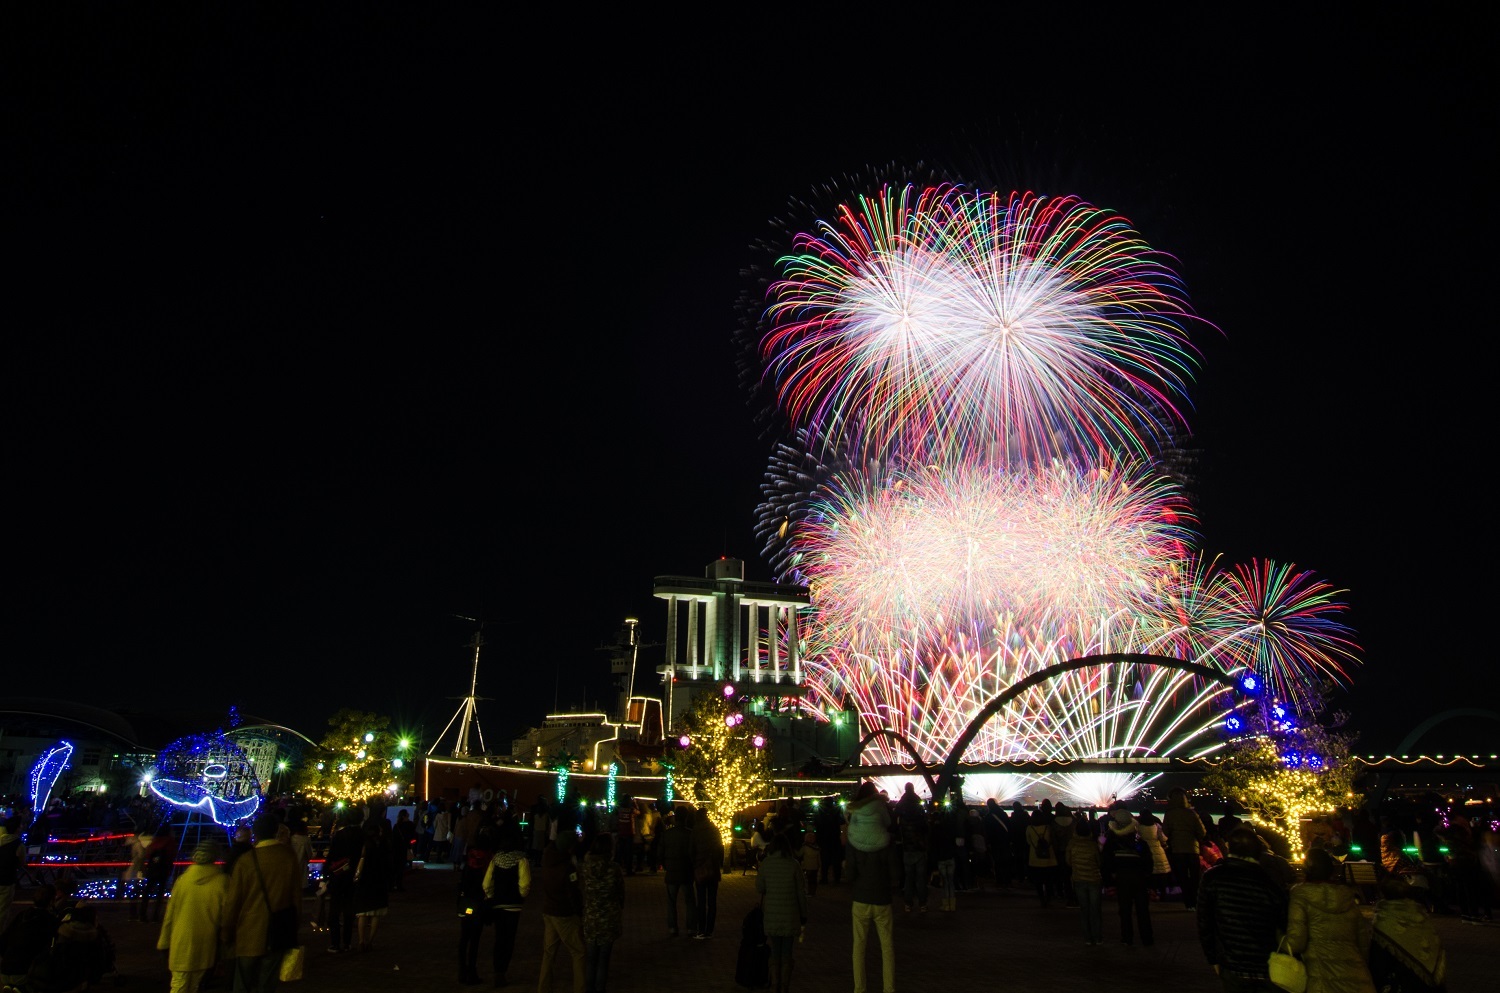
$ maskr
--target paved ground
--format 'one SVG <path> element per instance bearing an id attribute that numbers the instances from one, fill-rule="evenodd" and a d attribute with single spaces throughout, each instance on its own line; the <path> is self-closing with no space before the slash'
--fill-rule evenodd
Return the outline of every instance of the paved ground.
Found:
<path id="1" fill-rule="evenodd" d="M 1043 912 L 1031 891 L 990 889 L 960 894 L 957 913 L 904 914 L 896 905 L 897 993 L 948 993 L 1017 987 L 1060 989 L 1107 986 L 1126 992 L 1162 985 L 1177 993 L 1215 993 L 1221 988 L 1197 948 L 1193 916 L 1175 903 L 1153 904 L 1155 948 L 1125 947 L 1119 941 L 1114 904 L 1105 902 L 1105 946 L 1085 947 L 1076 912 L 1056 905 Z M 372 952 L 329 956 L 321 935 L 309 933 L 306 979 L 285 987 L 315 993 L 424 993 L 431 990 L 491 988 L 488 930 L 480 963 L 484 987 L 462 987 L 457 982 L 454 876 L 446 867 L 410 871 L 405 892 L 395 893 Z M 733 980 L 741 921 L 755 901 L 754 876 L 736 871 L 721 884 L 716 935 L 707 941 L 668 937 L 665 925 L 665 887 L 659 874 L 628 877 L 625 931 L 614 952 L 608 992 L 743 993 Z M 821 886 L 812 899 L 806 942 L 796 947 L 794 989 L 830 993 L 852 990 L 849 887 Z M 1461 926 L 1456 917 L 1440 917 L 1438 922 L 1450 953 L 1450 993 L 1495 991 L 1500 970 L 1500 927 Z M 157 926 L 127 923 L 124 908 L 103 901 L 99 916 L 117 942 L 119 967 L 128 990 L 167 991 L 166 953 L 154 951 Z M 535 989 L 540 958 L 541 924 L 534 891 L 521 923 L 509 989 Z M 878 957 L 871 942 L 871 993 L 880 993 Z M 555 989 L 569 990 L 570 969 L 564 959 Z M 227 990 L 227 982 L 217 982 L 211 989 Z"/>

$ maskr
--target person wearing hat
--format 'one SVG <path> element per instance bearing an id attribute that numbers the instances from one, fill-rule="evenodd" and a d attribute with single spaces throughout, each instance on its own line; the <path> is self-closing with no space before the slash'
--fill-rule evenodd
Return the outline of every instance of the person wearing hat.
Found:
<path id="1" fill-rule="evenodd" d="M 219 959 L 219 937 L 229 877 L 215 864 L 218 857 L 217 846 L 210 842 L 202 842 L 192 852 L 191 863 L 178 877 L 172 887 L 156 948 L 168 952 L 168 966 L 172 974 L 170 990 L 174 993 L 195 993 Z"/>

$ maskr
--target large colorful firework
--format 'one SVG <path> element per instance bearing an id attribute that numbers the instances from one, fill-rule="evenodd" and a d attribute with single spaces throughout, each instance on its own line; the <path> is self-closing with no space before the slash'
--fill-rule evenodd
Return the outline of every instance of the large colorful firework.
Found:
<path id="1" fill-rule="evenodd" d="M 822 434 L 858 432 L 864 455 L 898 452 L 928 458 L 979 454 L 1030 462 L 1119 450 L 1144 456 L 1164 445 L 1185 422 L 1181 410 L 1195 362 L 1184 326 L 1192 315 L 1167 260 L 1146 245 L 1123 218 L 1070 197 L 1000 196 L 946 187 L 887 189 L 839 209 L 835 220 L 796 237 L 793 252 L 779 260 L 780 279 L 771 284 L 758 355 L 790 421 Z"/>
<path id="2" fill-rule="evenodd" d="M 780 580 L 810 585 L 812 608 L 803 632 L 810 709 L 854 706 L 865 728 L 897 732 L 870 743 L 873 761 L 940 763 L 979 710 L 1021 679 L 1058 662 L 1117 652 L 1152 654 L 1207 665 L 1226 673 L 1252 667 L 1285 699 L 1298 700 L 1313 682 L 1344 679 L 1357 653 L 1334 589 L 1306 572 L 1265 562 L 1228 568 L 1197 552 L 1191 503 L 1171 472 L 1196 359 L 1186 329 L 1196 321 L 1167 258 L 1149 248 L 1124 218 L 1072 197 L 1000 196 L 944 185 L 882 189 L 838 207 L 831 220 L 793 237 L 756 323 L 755 358 L 795 433 L 771 458 L 758 529 Z M 1218 746 L 1225 688 L 1169 666 L 1084 667 L 1027 689 L 982 729 L 963 757 L 970 763 L 1201 754 Z M 1082 773 L 1054 781 L 1053 788 L 1089 803 L 1137 790 L 1145 778 Z"/>

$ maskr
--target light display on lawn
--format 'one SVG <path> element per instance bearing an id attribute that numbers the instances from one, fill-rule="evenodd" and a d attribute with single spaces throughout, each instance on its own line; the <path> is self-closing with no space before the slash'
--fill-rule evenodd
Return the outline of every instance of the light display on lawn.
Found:
<path id="1" fill-rule="evenodd" d="M 221 734 L 190 735 L 177 740 L 160 752 L 155 766 L 148 774 L 147 786 L 151 793 L 173 808 L 198 814 L 226 827 L 252 818 L 260 806 L 262 791 L 252 763 L 243 750 Z"/>
<path id="2" fill-rule="evenodd" d="M 52 792 L 63 773 L 68 769 L 75 745 L 66 741 L 60 741 L 57 745 L 42 754 L 32 768 L 29 779 L 29 795 L 31 815 L 34 818 L 40 816 L 48 806 Z"/>
<path id="3" fill-rule="evenodd" d="M 866 747 L 866 762 L 938 764 L 983 704 L 1020 680 L 1055 663 L 1110 653 L 1147 653 L 1260 676 L 1275 696 L 1296 706 L 1324 681 L 1345 682 L 1359 659 L 1337 590 L 1306 570 L 1263 560 L 1233 565 L 1200 551 L 1179 438 L 1187 437 L 1188 390 L 1198 361 L 1189 330 L 1209 326 L 1194 315 L 1170 259 L 1149 247 L 1123 216 L 1072 197 L 990 194 L 954 185 L 885 187 L 837 205 L 830 219 L 799 226 L 757 299 L 745 342 L 748 368 L 789 429 L 769 463 L 757 529 L 780 582 L 809 585 L 811 607 L 801 628 L 807 714 L 817 720 L 852 705 L 865 732 L 888 727 L 913 745 L 883 736 Z M 1119 665 L 1080 668 L 1033 687 L 988 723 L 963 756 L 968 763 L 1200 755 L 1218 750 L 1232 690 L 1178 669 Z M 1071 800 L 1097 804 L 1136 792 L 1147 778 L 1076 774 L 1048 783 Z M 970 774 L 967 782 L 984 796 L 986 778 Z"/>

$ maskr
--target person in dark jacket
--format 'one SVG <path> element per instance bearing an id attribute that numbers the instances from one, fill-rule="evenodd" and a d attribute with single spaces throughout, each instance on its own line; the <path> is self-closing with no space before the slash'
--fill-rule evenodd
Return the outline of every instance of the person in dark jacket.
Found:
<path id="1" fill-rule="evenodd" d="M 1206 836 L 1206 828 L 1195 808 L 1189 803 L 1185 790 L 1180 787 L 1170 789 L 1167 809 L 1163 818 L 1163 827 L 1167 837 L 1168 857 L 1173 877 L 1181 890 L 1185 910 L 1195 910 L 1198 885 L 1202 875 L 1200 847 Z"/>
<path id="2" fill-rule="evenodd" d="M 814 821 L 821 851 L 819 882 L 826 885 L 831 880 L 834 885 L 841 883 L 845 848 L 843 837 L 846 821 L 837 797 L 829 797 L 815 802 Z"/>
<path id="3" fill-rule="evenodd" d="M 32 906 L 15 915 L 0 933 L 0 984 L 24 989 L 27 979 L 27 975 L 34 963 L 48 952 L 61 923 L 54 907 L 57 890 L 51 885 L 45 884 L 36 890 Z"/>
<path id="4" fill-rule="evenodd" d="M 761 897 L 763 932 L 770 945 L 770 972 L 774 993 L 788 993 L 793 969 L 793 954 L 795 943 L 803 934 L 807 919 L 807 888 L 801 865 L 793 856 L 787 834 L 778 832 L 771 842 L 757 874 L 756 888 Z"/>
<path id="5" fill-rule="evenodd" d="M 845 875 L 852 888 L 853 954 L 854 993 L 867 993 L 866 978 L 866 952 L 869 929 L 873 925 L 881 948 L 883 991 L 890 993 L 895 989 L 895 953 L 893 941 L 892 893 L 902 884 L 902 865 L 893 847 L 868 852 L 850 845 Z"/>
<path id="6" fill-rule="evenodd" d="M 1257 861 L 1261 851 L 1260 840 L 1247 826 L 1232 830 L 1228 839 L 1228 857 L 1204 873 L 1198 893 L 1197 922 L 1200 943 L 1206 957 L 1227 991 L 1264 991 L 1278 993 L 1269 978 L 1268 957 L 1278 944 L 1278 934 L 1287 928 L 1288 892 L 1272 878 Z"/>
<path id="7" fill-rule="evenodd" d="M 690 857 L 693 865 L 694 893 L 699 930 L 694 938 L 706 940 L 712 937 L 717 915 L 717 896 L 725 854 L 723 841 L 718 828 L 711 821 L 706 811 L 695 813 L 690 836 Z"/>
<path id="8" fill-rule="evenodd" d="M 553 967 L 559 945 L 564 946 L 572 961 L 574 993 L 582 993 L 585 988 L 585 958 L 582 931 L 583 900 L 579 869 L 574 857 L 576 839 L 573 833 L 560 831 L 555 840 L 544 849 L 539 877 L 541 894 L 544 934 L 543 950 L 538 987 L 539 993 L 548 993 L 553 987 Z"/>
<path id="9" fill-rule="evenodd" d="M 993 797 L 986 801 L 981 821 L 993 878 L 998 888 L 1009 888 L 1011 880 L 1011 853 L 1012 847 L 1009 835 L 1009 820 L 1004 810 Z"/>
<path id="10" fill-rule="evenodd" d="M 145 852 L 144 883 L 139 900 L 140 904 L 139 920 L 149 923 L 159 921 L 174 871 L 177 846 L 169 827 L 164 825 L 153 838 Z"/>
<path id="11" fill-rule="evenodd" d="M 1141 837 L 1142 827 L 1131 814 L 1123 801 L 1117 801 L 1110 806 L 1109 815 L 1104 822 L 1101 861 L 1115 888 L 1122 944 L 1133 945 L 1133 921 L 1143 946 L 1150 947 L 1155 943 L 1150 913 L 1149 885 L 1152 868 L 1150 856 Z"/>
<path id="12" fill-rule="evenodd" d="M 475 985 L 482 981 L 477 969 L 478 954 L 483 928 L 490 920 L 489 903 L 482 882 L 488 872 L 497 843 L 496 831 L 491 825 L 483 824 L 465 850 L 465 864 L 459 875 L 457 912 L 460 920 L 460 931 L 458 952 L 459 968 L 459 983 L 466 985 Z"/>
<path id="13" fill-rule="evenodd" d="M 354 891 L 354 871 L 363 847 L 363 833 L 359 826 L 358 811 L 349 810 L 344 813 L 341 824 L 331 837 L 323 868 L 323 877 L 327 884 L 329 953 L 350 952 L 355 938 Z"/>
<path id="14" fill-rule="evenodd" d="M 532 875 L 520 827 L 513 821 L 500 828 L 497 850 L 486 872 L 482 886 L 491 910 L 495 928 L 494 965 L 494 983 L 497 987 L 506 984 L 506 975 L 512 960 L 523 902 L 530 890 Z"/>
<path id="15" fill-rule="evenodd" d="M 956 862 L 961 849 L 957 846 L 958 834 L 961 829 L 954 812 L 949 807 L 936 807 L 931 818 L 928 852 L 937 874 L 940 893 L 940 910 L 950 912 L 956 911 Z"/>
<path id="16" fill-rule="evenodd" d="M 660 853 L 663 866 L 668 904 L 666 922 L 669 936 L 675 937 L 679 935 L 677 913 L 680 893 L 686 909 L 686 929 L 691 936 L 699 933 L 694 892 L 693 867 L 691 857 L 691 832 L 694 812 L 692 808 L 684 807 L 675 812 L 669 812 L 660 843 Z"/>

